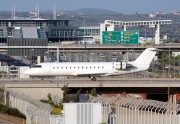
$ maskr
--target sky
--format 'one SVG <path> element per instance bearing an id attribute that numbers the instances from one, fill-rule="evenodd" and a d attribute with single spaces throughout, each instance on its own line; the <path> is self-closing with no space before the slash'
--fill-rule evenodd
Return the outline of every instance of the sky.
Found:
<path id="1" fill-rule="evenodd" d="M 126 14 L 135 14 L 136 12 L 140 14 L 147 14 L 154 13 L 158 11 L 160 11 L 166 13 L 171 13 L 174 11 L 180 11 L 180 0 L 0 0 L 0 11 L 10 11 L 12 7 L 11 7 L 14 2 L 16 3 L 16 11 L 34 11 L 35 9 L 35 4 L 39 2 L 40 4 L 40 10 L 44 11 L 48 10 L 52 10 L 53 6 L 53 2 L 57 4 L 57 10 L 74 10 L 84 8 L 94 8 L 110 10 L 121 13 Z"/>

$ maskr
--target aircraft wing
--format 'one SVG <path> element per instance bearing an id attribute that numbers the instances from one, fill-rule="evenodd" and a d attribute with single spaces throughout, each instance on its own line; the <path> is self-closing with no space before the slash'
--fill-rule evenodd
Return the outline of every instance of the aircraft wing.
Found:
<path id="1" fill-rule="evenodd" d="M 83 77 L 90 76 L 102 76 L 108 74 L 106 73 L 76 73 L 78 74 L 74 74 L 72 75 L 81 76 L 85 76 Z"/>

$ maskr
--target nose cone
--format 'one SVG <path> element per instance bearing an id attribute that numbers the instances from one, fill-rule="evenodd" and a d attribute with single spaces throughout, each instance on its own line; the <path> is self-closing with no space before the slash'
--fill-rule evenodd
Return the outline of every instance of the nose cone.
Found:
<path id="1" fill-rule="evenodd" d="M 29 75 L 31 75 L 31 70 L 29 68 L 28 70 L 24 72 L 24 74 Z"/>

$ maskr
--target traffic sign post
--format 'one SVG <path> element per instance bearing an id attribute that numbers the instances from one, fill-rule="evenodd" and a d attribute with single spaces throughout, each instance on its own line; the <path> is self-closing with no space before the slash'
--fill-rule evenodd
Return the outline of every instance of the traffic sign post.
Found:
<path id="1" fill-rule="evenodd" d="M 137 45 L 138 43 L 139 33 L 138 31 L 134 31 L 130 30 L 131 31 L 103 31 L 102 34 L 102 43 L 105 44 L 120 44 L 129 45 L 127 44 L 131 45 L 129 44 Z"/>

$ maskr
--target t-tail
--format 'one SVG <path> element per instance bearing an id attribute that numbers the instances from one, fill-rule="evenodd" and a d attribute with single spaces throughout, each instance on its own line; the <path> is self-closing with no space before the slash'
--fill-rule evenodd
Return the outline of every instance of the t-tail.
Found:
<path id="1" fill-rule="evenodd" d="M 157 52 L 158 49 L 154 48 L 149 48 L 145 49 L 145 51 L 133 62 L 136 63 L 141 64 L 150 65 L 150 64 L 154 57 Z"/>

